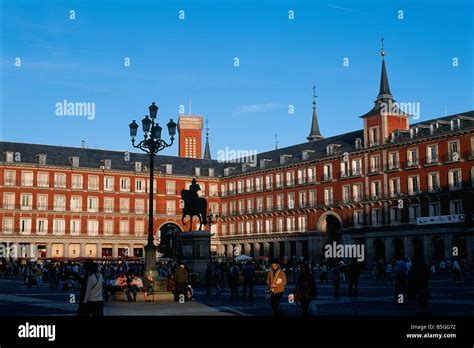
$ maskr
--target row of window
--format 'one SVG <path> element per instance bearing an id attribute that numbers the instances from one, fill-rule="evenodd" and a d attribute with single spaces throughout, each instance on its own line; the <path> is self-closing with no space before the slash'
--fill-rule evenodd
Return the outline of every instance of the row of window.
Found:
<path id="1" fill-rule="evenodd" d="M 296 193 L 292 192 L 286 194 L 286 205 L 285 202 L 285 195 L 281 194 L 276 195 L 276 203 L 274 206 L 274 196 L 270 195 L 265 197 L 260 197 L 237 201 L 225 202 L 221 204 L 221 210 L 223 215 L 240 213 L 238 214 L 287 209 L 313 207 L 317 205 L 317 189 L 306 191 L 299 191 L 296 198 Z M 359 202 L 364 199 L 363 183 L 354 183 L 355 184 L 342 186 L 342 203 Z M 450 190 L 462 189 L 462 182 L 461 169 L 453 169 L 448 172 L 448 186 Z M 421 192 L 420 178 L 419 174 L 407 177 L 407 189 L 408 195 L 415 195 Z M 438 192 L 441 188 L 439 172 L 432 172 L 427 175 L 427 190 L 430 192 Z M 388 179 L 389 198 L 396 198 L 402 195 L 400 177 Z M 370 193 L 368 199 L 382 199 L 382 181 L 376 180 L 370 183 Z M 322 204 L 331 205 L 335 203 L 333 187 L 325 187 Z"/>
<path id="2" fill-rule="evenodd" d="M 303 215 L 296 217 L 282 217 L 263 219 L 234 222 L 225 222 L 221 223 L 221 231 L 223 236 L 228 235 L 244 234 L 282 232 L 303 231 L 307 231 L 307 217 Z M 360 227 L 367 225 L 379 226 L 384 223 L 394 225 L 402 223 L 401 209 L 397 206 L 391 206 L 388 212 L 389 215 L 387 220 L 383 220 L 383 208 L 373 208 L 370 214 L 364 216 L 364 210 L 354 210 L 352 218 L 352 227 Z M 419 204 L 411 204 L 408 210 L 410 223 L 416 223 L 417 218 L 421 217 L 421 208 Z M 463 205 L 461 200 L 452 200 L 450 203 L 450 214 L 453 215 L 463 214 Z M 430 202 L 428 212 L 429 216 L 441 216 L 441 206 L 439 202 Z"/>
<path id="3" fill-rule="evenodd" d="M 253 192 L 254 191 L 270 190 L 274 188 L 283 188 L 285 182 L 285 187 L 292 187 L 296 184 L 300 185 L 308 183 L 314 183 L 316 180 L 316 167 L 303 168 L 296 171 L 292 170 L 282 173 L 269 174 L 265 176 L 244 179 L 221 184 L 221 196 Z M 362 157 L 352 159 L 346 155 L 340 163 L 340 178 L 355 177 L 364 175 L 363 165 L 363 161 Z M 435 164 L 439 163 L 438 148 L 438 144 L 426 146 L 426 164 Z M 461 160 L 459 141 L 453 141 L 448 143 L 449 148 L 448 157 L 448 161 L 455 162 Z M 409 148 L 406 153 L 407 160 L 406 165 L 407 168 L 419 166 L 419 161 L 418 148 Z M 395 170 L 400 169 L 400 159 L 399 151 L 388 152 L 387 170 Z M 369 159 L 368 174 L 380 173 L 382 168 L 380 155 L 372 155 Z M 323 164 L 323 170 L 322 181 L 330 181 L 334 179 L 334 172 L 332 163 Z"/>
<path id="4" fill-rule="evenodd" d="M 115 182 L 117 178 L 113 176 L 104 176 L 103 183 L 102 187 L 99 186 L 99 176 L 95 175 L 87 175 L 87 186 L 84 186 L 83 174 L 72 174 L 71 179 L 71 189 L 83 190 L 84 189 L 97 191 L 101 189 L 105 191 L 111 192 L 115 191 Z M 34 173 L 31 171 L 21 171 L 21 187 L 34 187 Z M 140 193 L 149 192 L 149 180 L 134 178 L 134 188 L 133 192 Z M 49 178 L 50 174 L 46 172 L 38 172 L 36 179 L 36 186 L 48 188 L 50 184 Z M 16 170 L 5 170 L 4 175 L 4 186 L 16 186 Z M 53 186 L 56 188 L 66 188 L 66 173 L 54 173 L 54 179 Z M 126 177 L 119 177 L 119 192 L 131 192 L 131 179 Z M 166 187 L 165 191 L 167 195 L 176 195 L 179 193 L 176 188 L 176 182 L 171 180 L 166 180 Z M 209 194 L 212 198 L 218 195 L 218 188 L 217 184 L 209 184 Z M 200 183 L 201 190 L 199 195 L 204 196 L 206 191 L 206 183 Z M 156 180 L 154 180 L 154 185 L 153 192 L 156 193 Z M 185 188 L 189 188 L 190 182 L 185 182 Z"/>
<path id="5" fill-rule="evenodd" d="M 18 222 L 19 224 L 19 234 L 30 234 L 34 232 L 38 235 L 45 235 L 49 234 L 58 235 L 64 235 L 67 231 L 71 235 L 80 235 L 81 231 L 82 221 L 79 219 L 71 219 L 69 222 L 69 228 L 66 232 L 66 220 L 58 218 L 51 219 L 45 218 L 35 218 L 35 226 L 32 226 L 32 219 L 27 217 L 20 217 Z M 103 220 L 101 228 L 99 230 L 99 220 L 87 219 L 87 235 L 92 236 L 98 236 L 101 230 L 103 235 L 110 236 L 114 235 L 115 224 L 115 220 Z M 118 225 L 119 227 L 119 234 L 122 236 L 127 236 L 132 234 L 132 231 L 135 236 L 144 236 L 146 222 L 137 220 L 133 224 L 133 231 L 129 220 L 120 220 Z M 15 218 L 11 217 L 4 217 L 2 223 L 2 230 L 3 234 L 14 234 L 14 228 Z"/>
<path id="6" fill-rule="evenodd" d="M 54 195 L 53 206 L 49 205 L 47 194 L 36 194 L 36 210 L 41 211 L 56 211 L 65 212 L 68 208 L 70 212 L 113 213 L 117 212 L 124 213 L 130 213 L 130 198 L 120 198 L 118 209 L 115 205 L 115 198 L 111 197 L 103 197 L 101 206 L 99 197 L 88 197 L 84 201 L 81 196 L 72 196 L 67 207 L 65 195 Z M 33 194 L 21 193 L 19 210 L 33 210 Z M 17 208 L 15 204 L 16 194 L 9 192 L 4 192 L 3 197 L 3 209 L 9 210 L 13 210 Z M 139 214 L 148 212 L 148 199 L 142 199 L 134 198 L 134 213 Z M 171 215 L 176 215 L 177 202 L 173 200 L 166 200 L 166 214 Z M 154 201 L 154 210 L 157 211 L 156 199 Z M 83 200 L 87 205 L 85 208 Z"/>

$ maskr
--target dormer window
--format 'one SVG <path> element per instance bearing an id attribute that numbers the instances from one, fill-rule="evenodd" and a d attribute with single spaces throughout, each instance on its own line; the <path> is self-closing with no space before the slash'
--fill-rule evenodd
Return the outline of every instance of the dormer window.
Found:
<path id="1" fill-rule="evenodd" d="M 70 161 L 72 166 L 75 167 L 79 167 L 79 157 L 70 157 L 69 159 Z"/>
<path id="2" fill-rule="evenodd" d="M 287 160 L 293 156 L 289 155 L 283 154 L 284 155 L 280 155 L 280 165 L 284 165 L 287 161 Z"/>
<path id="3" fill-rule="evenodd" d="M 46 165 L 46 155 L 44 154 L 38 154 L 38 163 L 41 165 Z"/>
<path id="4" fill-rule="evenodd" d="M 303 150 L 302 153 L 302 160 L 304 161 L 309 159 L 309 155 L 312 153 L 314 153 L 314 151 L 312 150 Z"/>
<path id="5" fill-rule="evenodd" d="M 457 130 L 461 128 L 461 119 L 459 118 L 455 119 L 452 119 L 451 122 L 451 131 Z"/>
<path id="6" fill-rule="evenodd" d="M 10 162 L 9 163 L 13 162 L 14 158 L 14 153 L 12 152 L 6 152 L 5 155 L 6 162 Z"/>
<path id="7" fill-rule="evenodd" d="M 214 177 L 214 168 L 209 168 L 208 171 L 209 176 L 208 174 L 209 177 Z"/>
<path id="8" fill-rule="evenodd" d="M 356 138 L 355 141 L 355 148 L 356 150 L 360 150 L 362 147 L 362 139 L 360 138 Z"/>
<path id="9" fill-rule="evenodd" d="M 110 170 L 111 168 L 111 161 L 110 159 L 106 159 L 101 161 L 103 169 Z"/>
<path id="10" fill-rule="evenodd" d="M 135 162 L 135 171 L 137 172 L 141 172 L 142 170 L 142 162 Z"/>
<path id="11" fill-rule="evenodd" d="M 235 167 L 227 167 L 229 168 L 224 168 L 224 176 L 229 176 L 232 172 L 234 168 Z"/>
<path id="12" fill-rule="evenodd" d="M 260 168 L 263 169 L 268 165 L 266 164 L 272 161 L 268 159 L 261 159 L 260 162 Z"/>
<path id="13" fill-rule="evenodd" d="M 338 144 L 330 144 L 326 146 L 327 155 L 330 156 L 336 154 L 338 149 L 339 149 L 340 145 Z"/>
<path id="14" fill-rule="evenodd" d="M 166 174 L 172 174 L 172 164 L 166 164 L 165 167 Z"/>
<path id="15" fill-rule="evenodd" d="M 201 172 L 200 167 L 196 167 L 195 170 L 195 176 L 200 176 L 201 174 Z"/>
<path id="16" fill-rule="evenodd" d="M 371 127 L 369 130 L 369 143 L 370 147 L 376 146 L 379 145 L 378 127 Z"/>

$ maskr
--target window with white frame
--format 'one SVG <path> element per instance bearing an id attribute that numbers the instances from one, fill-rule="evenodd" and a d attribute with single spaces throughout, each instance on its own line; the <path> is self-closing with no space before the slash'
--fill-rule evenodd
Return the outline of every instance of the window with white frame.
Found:
<path id="1" fill-rule="evenodd" d="M 39 172 L 37 175 L 37 186 L 40 187 L 49 187 L 49 173 L 45 172 Z"/>
<path id="2" fill-rule="evenodd" d="M 88 178 L 88 190 L 99 190 L 99 177 L 95 175 L 89 175 Z"/>
<path id="3" fill-rule="evenodd" d="M 97 236 L 98 234 L 98 228 L 99 224 L 98 220 L 96 220 L 88 219 L 87 224 L 87 234 L 90 236 Z"/>
<path id="4" fill-rule="evenodd" d="M 130 202 L 129 198 L 121 198 L 120 197 L 119 202 L 120 213 L 129 213 L 130 206 Z"/>
<path id="5" fill-rule="evenodd" d="M 302 215 L 298 217 L 298 230 L 301 231 L 306 231 L 307 229 L 307 217 L 304 215 Z"/>
<path id="6" fill-rule="evenodd" d="M 72 189 L 83 189 L 83 176 L 78 174 L 73 174 L 72 177 Z"/>
<path id="7" fill-rule="evenodd" d="M 273 220 L 271 219 L 266 219 L 265 222 L 265 231 L 266 233 L 270 233 L 273 232 Z"/>
<path id="8" fill-rule="evenodd" d="M 438 163 L 438 146 L 436 145 L 428 145 L 426 149 L 426 155 L 427 161 L 426 159 L 427 164 L 433 164 Z"/>
<path id="9" fill-rule="evenodd" d="M 307 204 L 307 192 L 305 191 L 299 191 L 298 196 L 299 207 L 301 208 L 305 208 Z"/>
<path id="10" fill-rule="evenodd" d="M 98 208 L 99 204 L 97 203 L 99 202 L 98 197 L 90 197 L 89 195 L 88 200 L 88 212 L 98 212 Z"/>
<path id="11" fill-rule="evenodd" d="M 72 212 L 81 212 L 82 210 L 82 197 L 80 196 L 73 196 L 71 197 L 70 208 Z"/>
<path id="12" fill-rule="evenodd" d="M 356 202 L 358 202 L 362 200 L 362 184 L 360 183 L 356 184 L 353 184 L 352 188 L 353 200 Z"/>
<path id="13" fill-rule="evenodd" d="M 279 210 L 283 209 L 284 205 L 284 198 L 283 194 L 278 194 L 276 198 L 277 198 L 277 207 L 275 207 Z"/>
<path id="14" fill-rule="evenodd" d="M 33 172 L 27 171 L 22 171 L 21 174 L 21 186 L 26 187 L 32 187 L 33 185 Z"/>
<path id="15" fill-rule="evenodd" d="M 309 197 L 308 202 L 310 207 L 313 207 L 317 205 L 317 195 L 316 190 L 309 190 Z"/>
<path id="16" fill-rule="evenodd" d="M 341 161 L 340 166 L 340 174 L 341 178 L 345 178 L 349 176 L 350 174 L 349 162 L 347 161 Z"/>
<path id="17" fill-rule="evenodd" d="M 237 181 L 237 193 L 243 193 L 243 182 L 244 181 L 241 180 Z"/>
<path id="18" fill-rule="evenodd" d="M 135 232 L 135 236 L 140 236 L 138 237 L 144 236 L 144 230 L 145 224 L 144 226 L 144 221 L 136 220 L 134 224 Z"/>
<path id="19" fill-rule="evenodd" d="M 357 210 L 353 212 L 353 222 L 355 227 L 358 227 L 363 225 L 363 211 L 361 210 Z"/>
<path id="20" fill-rule="evenodd" d="M 265 188 L 268 190 L 272 189 L 272 175 L 266 175 L 265 178 Z"/>
<path id="21" fill-rule="evenodd" d="M 284 230 L 284 223 L 283 218 L 277 218 L 277 231 L 279 232 L 283 232 Z"/>
<path id="22" fill-rule="evenodd" d="M 397 178 L 393 178 L 389 179 L 389 187 L 390 197 L 394 198 L 400 195 L 400 180 L 397 176 Z"/>
<path id="23" fill-rule="evenodd" d="M 127 236 L 129 233 L 129 221 L 127 220 L 120 220 L 119 225 L 119 234 L 122 236 Z"/>
<path id="24" fill-rule="evenodd" d="M 238 203 L 238 208 L 239 214 L 243 214 L 244 212 L 244 200 L 239 200 Z"/>
<path id="25" fill-rule="evenodd" d="M 155 178 L 153 181 L 153 193 L 156 193 L 157 191 L 157 183 Z M 150 181 L 151 180 L 147 179 L 147 193 L 151 192 L 150 191 Z M 187 182 L 186 184 L 186 188 L 189 188 L 190 182 Z"/>
<path id="26" fill-rule="evenodd" d="M 46 194 L 38 194 L 37 197 L 37 210 L 39 210 L 44 211 L 48 209 L 48 195 Z"/>
<path id="27" fill-rule="evenodd" d="M 294 209 L 295 207 L 295 194 L 292 192 L 287 194 L 287 208 L 290 209 Z"/>
<path id="28" fill-rule="evenodd" d="M 21 210 L 32 210 L 32 206 L 33 196 L 30 194 L 21 194 L 20 196 L 21 206 Z"/>
<path id="29" fill-rule="evenodd" d="M 244 223 L 243 221 L 239 221 L 238 224 L 238 234 L 240 235 L 244 233 Z"/>
<path id="30" fill-rule="evenodd" d="M 81 220 L 77 219 L 71 219 L 70 222 L 70 234 L 74 236 L 76 236 L 80 235 L 81 231 Z"/>
<path id="31" fill-rule="evenodd" d="M 3 220 L 2 230 L 3 234 L 11 234 L 13 233 L 14 219 L 15 218 L 8 217 L 4 217 Z"/>
<path id="32" fill-rule="evenodd" d="M 449 188 L 452 190 L 456 189 L 460 189 L 462 185 L 461 173 L 461 169 L 450 169 L 448 173 L 448 180 Z"/>
<path id="33" fill-rule="evenodd" d="M 20 234 L 31 234 L 31 225 L 32 221 L 31 218 L 20 218 Z"/>
<path id="34" fill-rule="evenodd" d="M 266 199 L 266 207 L 267 211 L 271 211 L 273 208 L 273 196 L 267 196 Z"/>
<path id="35" fill-rule="evenodd" d="M 281 173 L 277 173 L 276 175 L 275 173 L 275 187 L 277 188 L 281 188 L 283 185 L 283 175 Z"/>
<path id="36" fill-rule="evenodd" d="M 235 223 L 231 222 L 229 225 L 229 231 L 230 235 L 234 235 L 235 233 Z"/>
<path id="37" fill-rule="evenodd" d="M 450 201 L 450 211 L 451 215 L 454 215 L 463 214 L 463 204 L 462 200 L 454 200 Z"/>
<path id="38" fill-rule="evenodd" d="M 114 183 L 115 181 L 113 176 L 105 176 L 104 179 L 104 190 L 107 191 L 114 191 Z"/>
<path id="39" fill-rule="evenodd" d="M 222 236 L 226 236 L 227 234 L 227 225 L 226 223 L 222 223 L 221 226 L 221 234 Z"/>
<path id="40" fill-rule="evenodd" d="M 311 167 L 307 168 L 307 179 L 308 183 L 314 183 L 316 178 L 316 171 L 314 167 Z"/>
<path id="41" fill-rule="evenodd" d="M 408 178 L 408 191 L 409 195 L 413 195 L 417 194 L 420 190 L 419 180 L 419 176 L 411 176 L 409 177 Z"/>
<path id="42" fill-rule="evenodd" d="M 120 191 L 123 192 L 129 192 L 130 190 L 130 180 L 129 178 L 125 178 L 121 177 L 120 180 Z"/>
<path id="43" fill-rule="evenodd" d="M 176 213 L 176 204 L 174 200 L 167 200 L 166 203 L 166 214 L 169 215 L 175 215 Z"/>
<path id="44" fill-rule="evenodd" d="M 246 181 L 246 192 L 253 192 L 253 178 L 247 178 Z"/>
<path id="45" fill-rule="evenodd" d="M 287 171 L 286 174 L 286 186 L 290 186 L 288 187 L 294 186 L 294 171 Z"/>
<path id="46" fill-rule="evenodd" d="M 37 218 L 36 221 L 36 234 L 40 235 L 44 235 L 47 234 L 48 228 L 48 219 L 46 218 Z"/>
<path id="47" fill-rule="evenodd" d="M 256 232 L 257 234 L 261 234 L 263 231 L 263 220 L 256 220 Z"/>
<path id="48" fill-rule="evenodd" d="M 221 209 L 222 215 L 226 216 L 227 214 L 227 203 L 222 203 L 221 205 Z"/>
<path id="49" fill-rule="evenodd" d="M 390 220 L 391 224 L 399 224 L 401 221 L 401 209 L 398 208 L 398 206 L 391 206 L 390 209 Z"/>
<path id="50" fill-rule="evenodd" d="M 304 168 L 300 169 L 299 168 L 297 174 L 298 178 L 298 184 L 301 185 L 306 183 L 306 175 L 305 177 L 306 172 Z"/>
<path id="51" fill-rule="evenodd" d="M 409 208 L 409 219 L 410 223 L 416 223 L 418 217 L 420 217 L 420 205 L 416 204 L 417 205 L 410 205 Z"/>
<path id="52" fill-rule="evenodd" d="M 371 127 L 369 130 L 369 145 L 370 147 L 374 146 L 379 145 L 379 138 L 378 131 L 378 127 Z"/>
<path id="53" fill-rule="evenodd" d="M 380 171 L 380 156 L 376 155 L 370 157 L 370 173 L 379 173 Z"/>
<path id="54" fill-rule="evenodd" d="M 394 170 L 399 168 L 399 153 L 397 152 L 390 152 L 388 155 L 388 169 L 390 170 Z"/>
<path id="55" fill-rule="evenodd" d="M 371 189 L 372 199 L 380 199 L 381 197 L 381 182 L 379 181 L 372 181 L 371 184 Z"/>
<path id="56" fill-rule="evenodd" d="M 248 234 L 252 234 L 253 232 L 253 223 L 250 219 L 250 221 L 246 221 L 246 233 Z"/>
<path id="57" fill-rule="evenodd" d="M 373 209 L 372 210 L 372 225 L 380 225 L 382 222 L 382 210 L 379 208 L 375 208 Z"/>
<path id="58" fill-rule="evenodd" d="M 135 179 L 135 192 L 140 193 L 144 193 L 146 191 L 146 187 L 145 180 L 143 179 Z"/>
<path id="59" fill-rule="evenodd" d="M 114 211 L 114 198 L 110 197 L 105 197 L 104 200 L 104 212 L 107 213 L 113 213 Z"/>
<path id="60" fill-rule="evenodd" d="M 439 172 L 432 172 L 428 174 L 428 189 L 430 192 L 434 192 L 440 189 L 440 183 L 439 176 Z"/>
<path id="61" fill-rule="evenodd" d="M 209 196 L 212 197 L 217 197 L 218 195 L 218 185 L 216 184 L 209 184 Z"/>
<path id="62" fill-rule="evenodd" d="M 175 181 L 167 180 L 166 183 L 166 194 L 169 195 L 175 195 L 176 193 L 176 183 Z"/>
<path id="63" fill-rule="evenodd" d="M 53 219 L 53 234 L 56 235 L 64 235 L 65 233 L 65 220 L 63 219 Z"/>
<path id="64" fill-rule="evenodd" d="M 460 149 L 459 142 L 457 139 L 456 141 L 452 141 L 448 142 L 448 160 L 451 161 L 459 161 L 460 159 Z"/>
<path id="65" fill-rule="evenodd" d="M 332 187 L 329 187 L 324 189 L 324 201 L 325 205 L 332 205 L 333 203 L 333 191 Z"/>
<path id="66" fill-rule="evenodd" d="M 295 221 L 295 217 L 294 217 L 291 216 L 286 218 L 286 230 L 289 231 L 295 231 L 296 229 Z"/>
<path id="67" fill-rule="evenodd" d="M 3 195 L 3 209 L 6 209 L 11 210 L 15 209 L 15 193 L 9 193 L 5 192 Z"/>
<path id="68" fill-rule="evenodd" d="M 54 195 L 54 211 L 65 211 L 66 207 L 66 196 L 62 195 Z"/>
<path id="69" fill-rule="evenodd" d="M 4 185 L 7 186 L 15 186 L 16 184 L 16 172 L 12 170 L 5 170 L 4 175 Z"/>
<path id="70" fill-rule="evenodd" d="M 256 211 L 258 212 L 262 212 L 263 210 L 263 197 L 257 197 L 256 202 Z"/>
<path id="71" fill-rule="evenodd" d="M 325 164 L 323 167 L 323 179 L 324 181 L 328 181 L 332 179 L 332 164 Z"/>
<path id="72" fill-rule="evenodd" d="M 253 199 L 247 199 L 247 213 L 253 213 L 253 209 L 254 201 Z"/>
<path id="73" fill-rule="evenodd" d="M 138 214 L 143 214 L 145 211 L 145 203 L 144 199 L 135 199 L 135 213 Z"/>
<path id="74" fill-rule="evenodd" d="M 223 183 L 225 184 L 221 184 L 221 197 L 225 197 L 227 194 L 227 184 Z"/>
<path id="75" fill-rule="evenodd" d="M 434 203 L 429 203 L 429 216 L 439 216 L 441 215 L 440 210 L 440 203 L 438 202 L 432 202 Z"/>
<path id="76" fill-rule="evenodd" d="M 55 188 L 66 188 L 66 174 L 62 173 L 55 173 L 54 176 L 54 184 Z"/>
<path id="77" fill-rule="evenodd" d="M 348 203 L 350 200 L 351 195 L 350 194 L 350 185 L 344 185 L 342 188 L 342 197 L 343 203 Z"/>
<path id="78" fill-rule="evenodd" d="M 201 183 L 200 186 L 201 190 L 198 193 L 199 196 L 202 197 L 206 197 L 206 185 L 205 183 Z"/>
<path id="79" fill-rule="evenodd" d="M 362 159 L 358 158 L 357 159 L 353 159 L 351 162 L 352 175 L 354 176 L 358 176 L 362 175 Z"/>
<path id="80" fill-rule="evenodd" d="M 412 148 L 414 149 L 409 149 L 407 152 L 407 166 L 410 167 L 418 166 L 418 149 L 416 148 Z"/>
<path id="81" fill-rule="evenodd" d="M 104 235 L 108 236 L 112 236 L 114 233 L 114 221 L 112 220 L 104 220 L 103 225 L 104 223 Z"/>
<path id="82" fill-rule="evenodd" d="M 230 182 L 229 185 L 229 193 L 230 195 L 234 195 L 235 193 L 235 184 L 234 182 Z"/>

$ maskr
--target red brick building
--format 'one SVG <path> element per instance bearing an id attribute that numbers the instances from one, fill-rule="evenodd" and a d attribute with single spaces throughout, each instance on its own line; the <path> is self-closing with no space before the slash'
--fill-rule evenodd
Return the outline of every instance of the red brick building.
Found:
<path id="1" fill-rule="evenodd" d="M 201 116 L 181 116 L 179 126 L 179 157 L 158 156 L 156 160 L 155 228 L 157 237 L 179 233 L 188 228 L 181 224 L 180 193 L 196 176 L 211 209 L 220 214 L 219 222 L 213 226 L 212 248 L 216 254 L 230 256 L 237 249 L 253 256 L 281 257 L 319 261 L 323 258 L 323 246 L 330 241 L 365 244 L 365 259 L 370 262 L 380 258 L 390 259 L 402 255 L 410 257 L 419 252 L 427 260 L 451 257 L 455 246 L 462 257 L 474 260 L 473 194 L 474 180 L 474 111 L 465 112 L 409 125 L 409 115 L 399 109 L 390 91 L 385 64 L 382 60 L 380 89 L 373 108 L 362 116 L 363 129 L 326 138 L 320 134 L 314 99 L 311 129 L 307 142 L 258 154 L 256 163 L 249 163 L 242 159 L 227 163 L 211 160 L 207 137 L 205 157 L 201 158 L 202 120 Z M 141 255 L 146 244 L 148 171 L 146 155 L 102 150 L 4 142 L 0 142 L 0 172 L 1 226 L 0 243 L 15 242 L 33 245 L 45 256 L 117 256 L 126 252 Z"/>

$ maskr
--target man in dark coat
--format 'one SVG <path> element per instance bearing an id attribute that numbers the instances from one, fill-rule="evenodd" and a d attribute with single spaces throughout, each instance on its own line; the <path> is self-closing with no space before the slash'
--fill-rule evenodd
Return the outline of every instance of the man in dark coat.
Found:
<path id="1" fill-rule="evenodd" d="M 180 263 L 175 273 L 175 277 L 174 277 L 176 289 L 177 301 L 181 301 L 182 298 L 186 299 L 187 286 L 189 281 L 188 271 L 186 269 L 184 263 Z"/>
<path id="2" fill-rule="evenodd" d="M 358 293 L 358 286 L 360 275 L 361 270 L 361 266 L 359 262 L 358 263 L 356 259 L 352 259 L 347 271 L 348 279 L 348 296 L 350 297 L 354 296 L 357 297 Z"/>

